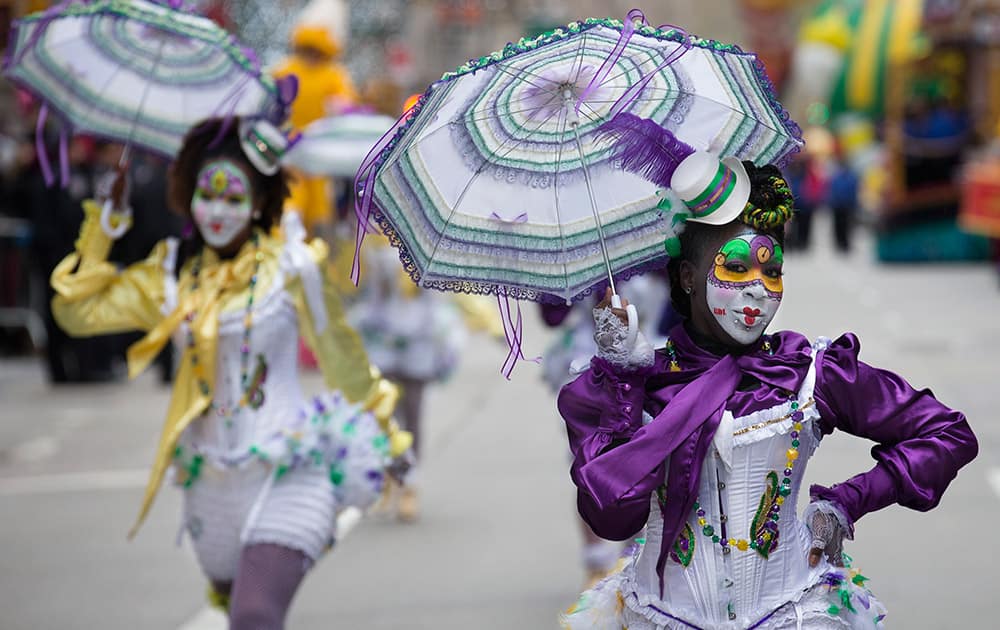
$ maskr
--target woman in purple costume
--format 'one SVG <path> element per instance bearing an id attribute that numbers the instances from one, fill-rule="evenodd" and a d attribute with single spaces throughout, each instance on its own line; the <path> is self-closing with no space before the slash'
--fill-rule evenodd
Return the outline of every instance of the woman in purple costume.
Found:
<path id="1" fill-rule="evenodd" d="M 580 513 L 596 534 L 611 540 L 638 540 L 636 552 L 623 568 L 583 594 L 562 618 L 564 627 L 629 629 L 880 628 L 885 610 L 865 586 L 865 578 L 846 565 L 841 546 L 863 515 L 896 504 L 923 511 L 933 508 L 961 467 L 976 457 L 977 442 L 963 414 L 944 406 L 927 390 L 916 390 L 898 375 L 859 361 L 860 343 L 853 334 L 812 342 L 794 331 L 766 332 L 782 298 L 783 230 L 794 202 L 779 169 L 693 151 L 651 122 L 632 117 L 612 125 L 626 169 L 639 172 L 671 188 L 692 213 L 678 242 L 669 243 L 672 299 L 685 320 L 672 329 L 665 347 L 655 351 L 640 335 L 630 344 L 625 310 L 610 308 L 608 298 L 594 309 L 598 350 L 589 369 L 560 392 L 559 408 L 568 428 Z M 811 502 L 801 515 L 795 510 L 807 462 L 824 436 L 838 429 L 874 441 L 875 467 L 834 486 L 809 487 Z M 657 155 L 669 168 L 652 169 L 650 155 Z"/>

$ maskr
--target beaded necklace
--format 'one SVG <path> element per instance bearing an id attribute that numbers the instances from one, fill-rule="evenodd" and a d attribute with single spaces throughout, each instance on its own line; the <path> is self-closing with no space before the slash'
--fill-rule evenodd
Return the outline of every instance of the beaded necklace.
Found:
<path id="1" fill-rule="evenodd" d="M 229 426 L 232 422 L 232 418 L 247 406 L 257 410 L 263 405 L 264 395 L 261 386 L 266 379 L 266 362 L 263 355 L 257 354 L 257 366 L 251 379 L 249 370 L 251 353 L 250 340 L 253 323 L 253 309 L 255 290 L 257 284 L 260 265 L 263 257 L 259 249 L 259 235 L 254 231 L 250 237 L 254 250 L 254 266 L 248 287 L 248 296 L 244 318 L 244 328 L 240 350 L 240 381 L 243 392 L 237 405 L 231 409 L 223 405 L 216 405 L 213 400 L 211 407 L 218 415 L 226 418 Z M 187 328 L 187 344 L 192 365 L 199 389 L 203 395 L 208 395 L 212 392 L 204 376 L 204 366 L 199 362 L 192 325 L 196 313 L 192 312 L 186 316 Z M 202 260 L 202 254 L 195 259 L 192 268 L 192 293 L 198 290 Z"/>
<path id="2" fill-rule="evenodd" d="M 778 523 L 782 506 L 791 492 L 792 475 L 796 461 L 799 457 L 800 435 L 804 415 L 797 400 L 797 395 L 793 393 L 789 395 L 791 412 L 768 424 L 789 419 L 793 421 L 792 430 L 789 434 L 792 444 L 786 452 L 786 465 L 779 484 L 776 470 L 767 474 L 767 486 L 751 526 L 752 539 L 728 537 L 726 527 L 727 517 L 722 509 L 722 492 L 725 488 L 725 484 L 717 479 L 720 511 L 720 526 L 718 534 L 713 525 L 708 522 L 705 509 L 696 500 L 693 508 L 703 535 L 719 545 L 723 554 L 730 554 L 733 547 L 743 552 L 753 550 L 766 558 L 777 546 Z"/>
<path id="3" fill-rule="evenodd" d="M 788 397 L 791 411 L 782 417 L 739 430 L 739 434 L 764 426 L 791 419 L 793 423 L 790 434 L 790 447 L 786 452 L 786 465 L 779 483 L 777 471 L 771 471 L 767 476 L 767 487 L 751 525 L 751 539 L 728 536 L 727 528 L 728 518 L 722 510 L 722 492 L 726 486 L 717 476 L 718 497 L 721 515 L 718 532 L 708 520 L 706 511 L 697 499 L 693 505 L 693 511 L 703 536 L 718 544 L 723 554 L 729 555 L 734 547 L 741 552 L 754 551 L 766 558 L 777 546 L 778 523 L 782 506 L 791 492 L 792 474 L 799 455 L 800 437 L 804 415 L 795 393 L 789 392 Z M 694 552 L 694 533 L 690 525 L 685 525 L 671 551 L 671 558 L 684 566 L 689 566 Z M 670 361 L 669 366 L 670 371 L 680 371 L 675 347 L 672 341 L 668 340 L 665 348 Z M 773 356 L 774 351 L 769 338 L 764 338 L 761 345 L 762 350 Z M 665 485 L 656 490 L 661 504 L 666 502 Z"/>

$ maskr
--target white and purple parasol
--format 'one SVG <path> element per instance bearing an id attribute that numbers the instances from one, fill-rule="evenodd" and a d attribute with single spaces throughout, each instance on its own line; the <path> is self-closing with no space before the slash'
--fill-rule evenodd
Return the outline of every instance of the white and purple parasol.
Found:
<path id="1" fill-rule="evenodd" d="M 48 109 L 57 114 L 74 133 L 86 133 L 172 157 L 180 147 L 181 140 L 193 124 L 205 118 L 235 116 L 266 117 L 280 123 L 295 92 L 294 82 L 280 84 L 262 71 L 252 50 L 240 46 L 229 33 L 207 18 L 186 10 L 181 0 L 69 0 L 15 22 L 2 69 L 6 77 L 41 100 L 44 108 L 38 124 L 41 130 Z M 46 163 L 42 164 L 49 180 L 53 179 Z"/>
<path id="2" fill-rule="evenodd" d="M 357 174 L 359 245 L 365 228 L 373 221 L 398 249 L 405 268 L 421 287 L 565 304 L 591 293 L 598 286 L 665 264 L 664 240 L 676 235 L 683 207 L 665 188 L 623 168 L 604 125 L 622 113 L 655 122 L 691 148 L 763 163 L 780 162 L 801 146 L 799 129 L 781 108 L 757 57 L 738 48 L 689 36 L 679 28 L 647 26 L 640 11 L 632 11 L 626 20 L 587 19 L 474 60 L 432 84 L 416 105 L 376 147 Z"/>
<path id="3" fill-rule="evenodd" d="M 310 124 L 302 131 L 295 144 L 282 159 L 284 163 L 312 176 L 353 177 L 372 148 L 395 123 L 395 119 L 380 114 L 356 112 L 323 118 Z"/>

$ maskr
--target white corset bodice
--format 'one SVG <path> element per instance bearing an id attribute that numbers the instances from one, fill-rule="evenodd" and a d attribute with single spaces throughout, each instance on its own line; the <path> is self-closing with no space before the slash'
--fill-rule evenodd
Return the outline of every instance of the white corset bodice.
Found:
<path id="1" fill-rule="evenodd" d="M 734 548 L 728 553 L 704 533 L 694 512 L 688 518 L 695 549 L 687 567 L 669 558 L 666 563 L 662 599 L 656 567 L 662 535 L 662 519 L 657 496 L 653 496 L 645 544 L 629 573 L 631 586 L 640 604 L 705 627 L 718 628 L 747 628 L 776 608 L 796 598 L 829 568 L 825 561 L 810 570 L 806 560 L 812 537 L 795 509 L 808 459 L 817 447 L 820 433 L 813 428 L 819 416 L 812 398 L 815 375 L 815 362 L 794 399 L 803 415 L 799 435 L 799 456 L 792 469 L 790 491 L 782 506 L 778 523 L 778 545 L 766 558 L 752 549 L 744 551 Z M 715 534 L 721 534 L 723 513 L 726 517 L 725 530 L 727 538 L 753 540 L 752 524 L 769 483 L 768 474 L 774 472 L 779 488 L 782 482 L 794 423 L 792 401 L 736 419 L 727 411 L 702 467 L 698 502 Z"/>
<path id="2" fill-rule="evenodd" d="M 306 400 L 300 386 L 298 370 L 299 326 L 298 315 L 291 297 L 284 288 L 284 274 L 279 270 L 265 294 L 256 300 L 253 309 L 249 345 L 248 375 L 252 376 L 262 357 L 266 368 L 266 379 L 262 385 L 263 402 L 256 410 L 250 405 L 238 406 L 243 395 L 241 349 L 244 342 L 244 320 L 246 313 L 243 309 L 224 312 L 220 315 L 215 384 L 212 406 L 186 429 L 180 443 L 192 448 L 217 464 L 237 464 L 248 458 L 250 449 L 288 422 Z M 186 325 L 180 327 L 175 338 L 175 344 L 186 344 Z"/>

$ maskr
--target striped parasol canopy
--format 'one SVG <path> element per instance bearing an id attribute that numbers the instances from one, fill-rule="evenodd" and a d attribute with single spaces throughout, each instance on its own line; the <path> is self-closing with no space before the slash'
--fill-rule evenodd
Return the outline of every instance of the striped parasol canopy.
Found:
<path id="1" fill-rule="evenodd" d="M 180 0 L 69 0 L 15 22 L 3 66 L 4 76 L 40 99 L 76 131 L 140 147 L 171 158 L 179 148 L 184 135 L 195 122 L 214 116 L 263 116 L 282 119 L 285 104 L 278 84 L 261 70 L 252 51 L 241 47 L 230 34 L 209 19 L 185 10 Z"/>
<path id="2" fill-rule="evenodd" d="M 379 145 L 357 174 L 359 220 L 363 228 L 372 218 L 398 248 L 405 268 L 420 286 L 470 293 L 484 293 L 543 302 L 570 302 L 586 295 L 611 276 L 621 279 L 666 263 L 664 240 L 676 234 L 683 205 L 655 184 L 621 169 L 612 158 L 612 143 L 599 127 L 622 111 L 657 122 L 694 148 L 764 163 L 781 161 L 801 146 L 799 130 L 779 105 L 756 57 L 733 46 L 691 37 L 679 30 L 605 19 L 587 19 L 474 60 L 436 81 Z"/>
<path id="3" fill-rule="evenodd" d="M 371 149 L 388 130 L 394 126 L 395 118 L 371 113 L 349 113 L 320 119 L 308 125 L 302 132 L 299 138 L 282 159 L 285 164 L 308 174 L 318 176 L 353 177 Z"/>

